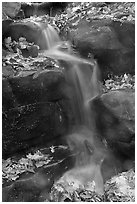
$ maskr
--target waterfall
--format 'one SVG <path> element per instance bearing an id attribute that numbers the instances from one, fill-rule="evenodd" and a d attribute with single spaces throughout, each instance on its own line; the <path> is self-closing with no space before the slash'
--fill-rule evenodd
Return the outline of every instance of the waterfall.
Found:
<path id="1" fill-rule="evenodd" d="M 47 28 L 42 32 L 45 34 L 45 38 L 48 42 L 48 50 L 44 50 L 44 55 L 51 58 L 59 61 L 59 63 L 64 62 L 64 70 L 66 81 L 69 81 L 73 87 L 73 90 L 69 97 L 71 100 L 71 104 L 74 116 L 75 116 L 75 125 L 71 131 L 70 129 L 71 134 L 67 135 L 66 138 L 70 149 L 75 155 L 75 163 L 74 168 L 65 173 L 64 177 L 73 177 L 79 179 L 83 185 L 87 183 L 86 182 L 94 180 L 96 192 L 102 194 L 103 192 L 103 180 L 101 172 L 101 165 L 106 153 L 103 145 L 99 140 L 96 134 L 95 129 L 94 113 L 91 109 L 90 104 L 94 98 L 100 94 L 100 91 L 98 83 L 98 74 L 99 70 L 97 62 L 94 60 L 86 60 L 71 54 L 71 49 L 68 42 L 66 45 L 66 49 L 63 47 L 65 43 L 60 40 L 57 34 L 53 28 L 50 25 L 48 30 Z"/>

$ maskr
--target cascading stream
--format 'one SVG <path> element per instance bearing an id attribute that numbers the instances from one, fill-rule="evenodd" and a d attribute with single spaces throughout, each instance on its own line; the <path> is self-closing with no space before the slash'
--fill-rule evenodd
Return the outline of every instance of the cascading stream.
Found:
<path id="1" fill-rule="evenodd" d="M 74 168 L 64 174 L 64 179 L 68 179 L 71 177 L 75 178 L 81 182 L 84 186 L 88 182 L 94 180 L 95 184 L 95 188 L 96 192 L 102 194 L 103 192 L 103 180 L 101 172 L 101 165 L 103 160 L 105 156 L 105 152 L 103 144 L 100 143 L 96 136 L 95 129 L 94 115 L 90 107 L 90 101 L 100 93 L 98 84 L 98 80 L 97 76 L 98 68 L 97 62 L 94 60 L 90 61 L 85 59 L 80 58 L 69 53 L 71 52 L 70 46 L 66 46 L 66 49 L 63 48 L 64 44 L 59 38 L 56 32 L 52 27 L 48 25 L 43 31 L 46 41 L 47 39 L 48 49 L 44 51 L 45 56 L 52 58 L 59 61 L 61 64 L 62 60 L 66 66 L 64 66 L 65 72 L 66 80 L 70 82 L 73 88 L 73 92 L 70 95 L 72 109 L 75 117 L 76 123 L 74 128 L 73 126 L 73 133 L 70 129 L 71 134 L 66 136 L 66 139 L 70 148 L 76 155 Z"/>
<path id="2" fill-rule="evenodd" d="M 49 49 L 55 46 L 56 44 L 56 43 L 60 42 L 60 39 L 57 33 L 54 28 L 50 25 L 48 25 L 47 28 L 42 31 L 44 36 L 45 36 L 45 38 L 47 42 L 47 48 Z"/>

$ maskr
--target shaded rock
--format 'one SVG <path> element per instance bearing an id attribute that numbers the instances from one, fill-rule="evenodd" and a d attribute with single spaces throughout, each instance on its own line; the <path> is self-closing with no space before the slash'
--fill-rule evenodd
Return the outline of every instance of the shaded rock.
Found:
<path id="1" fill-rule="evenodd" d="M 84 57 L 88 57 L 89 53 L 93 54 L 97 60 L 99 64 L 103 79 L 106 78 L 108 74 L 114 73 L 112 74 L 119 75 L 124 73 L 128 73 L 135 74 L 135 27 L 134 23 L 125 21 L 123 23 L 119 21 L 114 21 L 110 19 L 93 19 L 89 22 L 85 20 L 81 20 L 77 25 L 70 22 L 70 28 L 68 32 L 68 38 L 72 41 L 76 48 L 80 53 Z"/>
<path id="2" fill-rule="evenodd" d="M 31 45 L 33 46 L 27 46 L 25 49 L 21 49 L 22 55 L 24 57 L 29 57 L 30 56 L 34 58 L 38 56 L 38 50 L 39 50 L 37 46 L 35 45 Z"/>
<path id="3" fill-rule="evenodd" d="M 26 58 L 28 58 L 30 55 L 29 51 L 26 47 L 25 49 L 21 49 L 22 56 Z"/>
<path id="4" fill-rule="evenodd" d="M 3 48 L 2 49 L 2 58 L 6 57 L 7 54 L 8 56 L 8 50 L 7 50 Z"/>
<path id="5" fill-rule="evenodd" d="M 21 3 L 19 2 L 2 2 L 2 16 L 4 17 L 5 13 L 8 17 L 13 18 L 17 15 L 17 14 L 19 11 L 21 7 Z M 4 19 L 6 18 L 2 18 Z"/>
<path id="6" fill-rule="evenodd" d="M 14 18 L 16 20 L 20 20 L 25 18 L 25 15 L 23 10 L 21 8 L 20 10 Z"/>
<path id="7" fill-rule="evenodd" d="M 65 10 L 65 9 L 68 4 L 68 2 L 50 2 L 34 3 L 29 4 L 24 2 L 21 4 L 21 8 L 24 12 L 26 18 L 29 18 L 31 16 L 35 16 L 33 15 L 39 16 L 49 14 L 47 15 L 54 16 Z"/>
<path id="8" fill-rule="evenodd" d="M 17 202 L 37 201 L 41 202 L 45 201 L 49 198 L 49 194 L 50 190 L 53 185 L 53 184 L 67 169 L 71 168 L 72 164 L 70 153 L 70 151 L 64 146 L 54 146 L 54 151 L 51 151 L 51 148 L 45 148 L 41 150 L 40 148 L 40 151 L 41 155 L 45 156 L 45 158 L 46 158 L 48 154 L 51 159 L 48 164 L 44 164 L 44 163 L 43 162 L 43 158 L 33 157 L 32 160 L 29 156 L 29 162 L 30 160 L 33 164 L 34 168 L 34 172 L 29 173 L 29 166 L 28 164 L 27 169 L 25 165 L 26 170 L 27 171 L 22 174 L 20 174 L 20 176 L 17 181 L 8 182 L 3 184 L 2 198 L 3 202 Z M 19 161 L 17 163 L 17 159 L 16 156 L 13 160 L 13 164 L 9 165 L 9 167 L 12 171 L 14 167 L 14 164 L 18 165 Z M 39 168 L 36 168 L 36 163 L 34 162 L 39 162 L 43 163 L 43 165 Z M 22 156 L 21 159 L 23 159 Z M 18 170 L 20 170 L 19 167 Z"/>
<path id="9" fill-rule="evenodd" d="M 37 7 L 37 2 L 36 4 L 23 2 L 21 4 L 21 9 L 24 13 L 25 18 L 28 18 L 32 16 L 36 15 Z"/>
<path id="10" fill-rule="evenodd" d="M 32 175 L 27 178 L 21 179 L 8 186 L 3 188 L 2 193 L 2 198 L 3 202 L 27 202 L 38 201 L 40 195 L 43 190 L 47 191 L 47 193 L 52 185 L 53 181 L 51 183 L 51 180 L 49 176 L 45 174 L 37 173 L 33 175 Z"/>
<path id="11" fill-rule="evenodd" d="M 29 53 L 29 55 L 34 58 L 38 56 L 38 47 L 35 45 L 31 46 L 28 47 Z"/>
<path id="12" fill-rule="evenodd" d="M 3 20 L 2 23 L 2 32 L 5 33 L 11 23 L 15 22 L 14 21 L 10 19 L 6 19 L 8 20 Z"/>
<path id="13" fill-rule="evenodd" d="M 3 146 L 3 156 L 14 153 L 17 151 L 19 151 L 27 149 L 30 147 L 35 146 L 45 145 L 56 137 L 65 134 L 65 122 L 63 114 L 59 104 L 55 103 L 40 103 L 36 102 L 38 103 L 34 104 L 18 107 L 20 108 L 15 108 L 3 113 L 3 140 L 2 138 Z"/>
<path id="14" fill-rule="evenodd" d="M 134 121 L 135 123 L 135 92 L 130 90 L 129 91 L 123 90 L 125 91 L 119 90 L 121 91 L 115 91 L 109 92 L 105 94 L 103 94 L 101 98 L 104 104 L 110 109 L 111 109 L 114 114 L 121 120 L 125 123 L 130 131 L 134 132 L 135 126 Z"/>
<path id="15" fill-rule="evenodd" d="M 12 77 L 3 79 L 3 92 L 2 90 L 3 98 L 3 156 L 8 155 L 20 150 L 30 147 L 30 146 L 43 145 L 50 141 L 54 138 L 58 136 L 64 135 L 68 127 L 68 122 L 69 118 L 67 112 L 67 108 L 70 107 L 68 102 L 65 98 L 63 91 L 64 87 L 64 78 L 62 72 L 56 71 L 48 71 L 50 72 L 45 72 L 39 75 L 37 78 L 33 79 L 33 75 L 28 75 L 24 77 Z"/>
<path id="16" fill-rule="evenodd" d="M 29 42 L 33 42 L 38 45 L 39 45 L 41 49 L 46 49 L 47 47 L 47 41 L 43 32 L 42 33 L 43 28 L 45 28 L 47 27 L 47 23 L 43 24 L 44 27 L 42 28 L 40 23 L 33 22 L 29 21 L 23 22 L 25 21 L 20 21 L 22 22 L 15 22 L 11 23 L 7 26 L 5 26 L 5 22 L 3 22 L 4 29 L 3 32 L 2 37 L 3 35 L 3 42 L 5 38 L 10 37 L 12 38 L 12 40 L 18 41 L 20 37 L 24 37 Z"/>
<path id="17" fill-rule="evenodd" d="M 2 66 L 2 73 L 4 77 L 7 77 L 14 76 L 14 70 L 13 70 L 11 65 L 5 65 L 7 66 Z M 3 50 L 2 53 L 3 51 L 3 55 L 4 55 L 8 54 L 5 52 L 5 54 Z"/>
<path id="18" fill-rule="evenodd" d="M 34 43 L 34 44 L 39 46 L 42 50 L 48 49 L 55 45 L 56 43 L 60 41 L 59 37 L 56 31 L 51 25 L 47 24 L 46 17 L 43 22 L 39 22 L 41 21 L 37 19 L 36 21 L 30 19 L 26 19 L 15 22 L 10 23 L 3 21 L 3 27 L 4 27 L 2 35 L 3 45 L 4 45 L 5 41 L 4 43 L 5 38 L 11 37 L 11 39 L 16 41 L 17 43 L 21 37 L 25 38 L 27 42 Z M 32 54 L 32 51 L 31 52 Z"/>
<path id="19" fill-rule="evenodd" d="M 24 73 L 24 77 L 19 77 L 21 76 L 16 77 L 12 77 L 4 79 L 3 80 L 3 110 L 7 111 L 8 110 L 17 106 L 15 102 L 17 99 L 18 106 L 32 104 L 39 102 L 53 102 L 62 99 L 63 95 L 60 89 L 62 89 L 63 83 L 65 82 L 64 77 L 62 72 L 60 71 L 50 70 L 52 71 L 46 71 L 40 74 L 39 73 L 39 77 L 33 78 L 33 76 L 36 72 L 37 71 L 33 71 L 33 75 L 32 72 L 30 71 L 26 71 L 27 73 L 26 77 L 25 75 L 25 70 Z"/>
<path id="20" fill-rule="evenodd" d="M 96 125 L 97 130 L 100 134 L 107 142 L 109 147 L 117 154 L 120 159 L 121 156 L 125 156 L 127 158 L 131 158 L 133 159 L 135 155 L 135 93 L 132 91 L 118 90 L 120 91 L 112 91 L 102 95 L 100 98 L 97 98 L 91 102 L 91 109 L 93 109 Z"/>

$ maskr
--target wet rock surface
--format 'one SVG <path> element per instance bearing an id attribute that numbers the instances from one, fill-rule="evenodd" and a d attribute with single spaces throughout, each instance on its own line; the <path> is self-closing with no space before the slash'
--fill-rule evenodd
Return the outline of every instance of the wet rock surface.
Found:
<path id="1" fill-rule="evenodd" d="M 64 74 L 60 71 L 52 70 L 48 70 L 38 75 L 38 77 L 34 78 L 35 71 L 27 70 L 29 71 L 23 71 L 23 73 L 21 76 L 13 77 L 9 77 L 5 79 L 3 79 L 3 109 L 6 110 L 11 109 L 9 108 L 14 108 L 16 103 L 13 105 L 16 99 L 18 103 L 18 107 L 20 105 L 27 105 L 32 103 L 41 102 L 49 102 L 56 101 L 62 99 L 63 95 L 64 94 L 60 91 L 65 81 L 63 75 Z M 27 76 L 24 75 L 26 74 Z"/>
<path id="2" fill-rule="evenodd" d="M 78 50 L 82 57 L 88 57 L 90 52 L 98 62 L 100 67 L 101 75 L 102 73 L 102 78 L 106 78 L 108 74 L 114 74 L 118 75 L 128 73 L 135 74 L 135 51 L 134 53 L 135 45 L 135 26 L 133 22 L 124 22 L 116 21 L 109 19 L 95 19 L 88 21 L 84 19 L 79 22 L 78 25 L 70 25 L 70 29 L 68 32 L 68 37 L 72 42 L 77 50 Z"/>
<path id="3" fill-rule="evenodd" d="M 63 73 L 55 70 L 40 74 L 37 78 L 34 79 L 32 74 L 22 77 L 10 77 L 3 80 L 3 143 L 3 156 L 19 151 L 19 150 L 29 148 L 30 146 L 44 144 L 56 137 L 64 135 L 67 130 L 69 122 L 67 111 L 69 110 L 69 105 L 62 90 L 65 79 L 63 77 Z"/>
<path id="4" fill-rule="evenodd" d="M 18 41 L 20 37 L 22 37 L 26 38 L 28 42 L 33 42 L 37 45 L 40 46 L 41 49 L 47 49 L 47 42 L 40 26 L 41 25 L 37 23 L 30 20 L 24 20 L 17 22 L 15 22 L 7 23 L 7 20 L 2 22 L 3 30 L 3 42 L 5 38 L 11 37 L 12 39 L 13 40 Z M 42 24 L 44 25 L 43 26 L 47 27 L 47 22 L 46 22 Z M 8 23 L 8 26 L 7 25 Z"/>
<path id="5" fill-rule="evenodd" d="M 5 177 L 5 181 L 3 186 L 2 197 L 3 202 L 41 202 L 45 201 L 50 198 L 49 197 L 49 193 L 54 182 L 56 182 L 61 175 L 68 169 L 72 167 L 73 164 L 71 160 L 71 155 L 67 147 L 65 146 L 52 146 L 52 148 L 44 148 L 39 151 L 39 154 L 33 154 L 35 155 L 29 153 L 26 159 L 24 157 L 24 161 L 21 155 L 17 157 L 12 158 L 12 162 L 9 163 L 9 165 L 7 161 L 7 166 L 5 165 L 4 169 Z M 13 181 L 13 176 L 19 178 L 15 181 Z M 17 164 L 18 166 L 18 172 L 14 169 Z M 21 170 L 24 170 L 24 173 L 21 173 Z M 20 156 L 22 158 L 19 160 Z M 7 170 L 10 168 L 10 171 Z M 11 173 L 11 175 L 8 174 Z"/>
<path id="6" fill-rule="evenodd" d="M 91 107 L 95 112 L 96 123 L 97 129 L 100 133 L 101 137 L 105 138 L 108 143 L 108 147 L 109 146 L 113 149 L 116 154 L 126 156 L 124 157 L 134 158 L 135 150 L 135 99 L 135 95 L 134 91 L 130 90 L 118 90 L 116 91 L 112 91 L 102 95 L 101 97 L 91 101 Z"/>
<path id="7" fill-rule="evenodd" d="M 36 146 L 45 145 L 50 141 L 65 134 L 67 127 L 65 128 L 66 124 L 61 108 L 58 103 L 54 103 L 50 102 L 50 103 L 42 102 L 44 103 L 39 103 L 28 105 L 13 109 L 3 113 L 3 157 L 7 156 L 22 150 L 27 149 L 32 146 Z"/>

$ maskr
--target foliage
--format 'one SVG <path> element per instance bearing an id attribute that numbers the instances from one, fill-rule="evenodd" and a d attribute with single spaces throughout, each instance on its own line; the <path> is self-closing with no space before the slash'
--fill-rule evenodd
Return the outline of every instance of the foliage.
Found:
<path id="1" fill-rule="evenodd" d="M 99 195 L 93 191 L 87 190 L 83 188 L 84 189 L 78 188 L 74 190 L 71 186 L 69 192 L 67 187 L 67 191 L 66 189 L 63 185 L 59 184 L 57 184 L 53 186 L 51 190 L 50 197 L 50 201 L 57 202 L 68 202 L 66 201 L 71 202 L 100 202 L 104 201 L 104 197 L 103 195 Z"/>
<path id="2" fill-rule="evenodd" d="M 9 51 L 5 57 L 4 55 L 2 59 L 3 73 L 3 77 L 7 77 L 10 74 L 7 69 L 9 69 L 10 66 L 11 68 L 14 76 L 21 76 L 21 77 L 29 75 L 35 73 L 34 78 L 36 78 L 41 72 L 51 70 L 54 68 L 54 69 L 58 69 L 59 67 L 56 61 L 49 58 L 44 55 L 44 53 L 40 53 L 40 51 L 38 55 L 36 58 L 30 57 L 32 56 L 26 57 L 25 58 L 22 54 L 22 53 L 21 49 L 25 49 L 26 47 L 34 45 L 34 43 L 28 43 L 25 38 L 20 38 L 18 42 L 14 41 L 12 41 L 10 37 L 6 39 L 6 46 L 10 52 Z M 16 44 L 16 52 L 14 53 L 15 50 L 13 50 L 15 46 Z"/>
<path id="3" fill-rule="evenodd" d="M 129 74 L 124 73 L 126 74 L 119 76 L 113 76 L 106 80 L 105 80 L 104 85 L 102 85 L 104 93 L 105 92 L 107 92 L 111 90 L 124 89 L 135 89 L 135 75 L 132 76 Z"/>
<path id="4" fill-rule="evenodd" d="M 29 172 L 34 173 L 36 172 L 38 168 L 50 165 L 51 162 L 53 162 L 53 158 L 56 153 L 57 150 L 65 151 L 69 148 L 66 146 L 60 145 L 58 146 L 52 146 L 48 148 L 44 148 L 36 151 L 32 150 L 32 152 L 27 154 L 23 157 L 19 158 L 19 159 L 16 157 L 9 158 L 5 160 L 3 158 L 2 163 L 2 174 L 3 182 L 8 181 L 13 181 L 19 178 L 22 173 Z"/>
<path id="5" fill-rule="evenodd" d="M 81 19 L 86 19 L 87 21 L 91 21 L 95 19 L 108 19 L 117 20 L 122 22 L 125 21 L 129 21 L 134 22 L 135 20 L 135 3 L 133 2 L 119 2 L 115 3 L 111 2 L 110 3 L 100 2 L 74 2 L 71 4 L 69 4 L 69 6 L 66 11 L 60 15 L 56 16 L 55 15 L 54 22 L 60 30 L 61 32 L 65 27 L 66 31 L 70 28 L 69 27 L 70 24 L 74 26 L 78 25 Z"/>
<path id="6" fill-rule="evenodd" d="M 36 168 L 38 168 L 42 166 L 46 165 L 51 161 L 53 157 L 48 154 L 43 154 L 38 150 L 33 154 L 29 153 L 25 158 L 22 158 L 17 161 L 17 160 L 10 158 L 7 159 L 2 161 L 3 170 L 3 174 L 2 175 L 3 179 L 9 181 L 16 180 L 22 173 L 27 172 L 35 173 Z"/>

